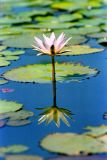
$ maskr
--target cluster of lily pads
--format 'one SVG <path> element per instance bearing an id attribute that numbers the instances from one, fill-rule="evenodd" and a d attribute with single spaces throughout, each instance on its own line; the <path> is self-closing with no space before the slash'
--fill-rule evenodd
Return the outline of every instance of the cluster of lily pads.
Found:
<path id="1" fill-rule="evenodd" d="M 92 156 L 92 154 L 93 154 L 100 153 L 106 153 L 107 151 L 107 127 L 106 125 L 102 125 L 100 126 L 88 126 L 84 129 L 87 130 L 87 131 L 81 134 L 73 133 L 57 133 L 51 134 L 42 139 L 41 143 L 40 141 L 40 146 L 44 149 L 50 151 L 48 152 L 60 153 L 58 154 L 68 155 L 65 157 L 57 156 L 56 158 L 52 158 L 52 160 L 69 160 L 76 159 L 76 157 L 77 155 L 80 160 L 83 159 L 87 159 L 87 155 L 91 154 L 90 156 L 90 159 L 95 157 L 102 160 L 102 158 L 98 156 Z M 22 154 L 18 154 L 21 153 L 22 151 L 22 153 L 29 150 L 29 149 L 27 146 L 18 144 L 19 145 L 15 145 L 0 147 L 0 157 L 4 157 L 5 159 L 6 160 L 24 160 L 22 159 L 31 160 L 43 160 L 43 158 L 38 156 Z M 104 156 L 103 159 L 105 159 Z M 67 157 L 68 156 L 70 157 Z"/>
<path id="2" fill-rule="evenodd" d="M 20 104 L 16 102 L 3 100 L 0 100 L 0 127 L 9 126 L 17 126 L 15 127 L 20 126 L 27 125 L 32 123 L 32 118 L 34 114 L 32 111 L 27 110 L 23 109 L 23 104 Z"/>

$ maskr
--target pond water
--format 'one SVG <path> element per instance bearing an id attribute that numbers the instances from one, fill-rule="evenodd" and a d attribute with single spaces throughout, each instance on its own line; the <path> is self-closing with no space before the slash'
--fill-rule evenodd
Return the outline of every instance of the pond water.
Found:
<path id="1" fill-rule="evenodd" d="M 39 155 L 42 157 L 53 157 L 57 155 L 57 154 L 52 153 L 45 150 L 40 147 L 40 143 L 43 138 L 48 135 L 54 133 L 63 133 L 72 132 L 81 134 L 85 132 L 84 128 L 87 126 L 99 126 L 103 124 L 107 126 L 107 121 L 103 117 L 104 113 L 107 112 L 107 53 L 107 49 L 100 45 L 95 38 L 88 38 L 86 42 L 81 44 L 85 44 L 95 48 L 104 48 L 103 52 L 89 54 L 85 55 L 71 56 L 59 56 L 55 58 L 57 62 L 68 62 L 79 63 L 85 66 L 88 66 L 92 68 L 96 68 L 99 72 L 96 76 L 91 77 L 88 79 L 81 80 L 78 82 L 64 82 L 66 81 L 56 83 L 57 87 L 57 104 L 59 107 L 63 107 L 68 109 L 72 111 L 74 120 L 69 121 L 71 125 L 70 127 L 66 126 L 62 121 L 59 128 L 55 125 L 54 121 L 48 125 L 45 125 L 45 123 L 38 125 L 38 118 L 36 117 L 41 112 L 35 109 L 35 108 L 52 106 L 52 86 L 51 82 L 47 83 L 23 83 L 12 81 L 7 81 L 9 82 L 0 86 L 0 99 L 4 99 L 8 101 L 14 101 L 23 104 L 24 109 L 30 110 L 30 111 L 34 112 L 35 116 L 31 117 L 32 123 L 28 125 L 18 126 L 19 127 L 5 126 L 0 129 L 0 146 L 7 146 L 15 144 L 22 144 L 28 146 L 29 150 L 22 153 L 33 155 Z M 12 61 L 11 65 L 0 68 L 0 73 L 1 75 L 9 70 L 11 70 L 18 67 L 27 65 L 32 64 L 39 64 L 52 62 L 49 56 L 36 56 L 37 52 L 30 49 L 24 49 L 26 54 L 20 55 L 20 59 L 16 61 Z M 31 10 L 26 7 L 25 8 L 21 7 L 17 7 L 12 11 L 18 13 L 24 10 L 22 9 Z M 2 88 L 9 88 L 14 89 L 14 91 L 5 93 L 1 92 Z M 20 50 L 15 48 L 9 47 L 7 50 L 13 51 Z M 60 12 L 57 11 L 55 14 Z M 107 156 L 106 154 L 103 155 Z"/>

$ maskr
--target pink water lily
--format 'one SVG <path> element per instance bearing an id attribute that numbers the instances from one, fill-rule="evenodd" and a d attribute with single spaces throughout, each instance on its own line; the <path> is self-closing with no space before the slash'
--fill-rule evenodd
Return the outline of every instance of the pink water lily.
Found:
<path id="1" fill-rule="evenodd" d="M 40 52 L 40 53 L 36 55 L 41 55 L 46 54 L 52 56 L 59 54 L 62 54 L 63 52 L 62 50 L 64 47 L 68 42 L 71 38 L 71 37 L 67 39 L 65 38 L 65 34 L 63 33 L 60 34 L 58 38 L 57 39 L 54 33 L 55 32 L 51 32 L 53 33 L 49 36 L 51 37 L 47 37 L 47 36 L 43 34 L 44 41 L 43 39 L 43 41 L 37 37 L 34 37 L 35 41 L 33 42 L 36 44 L 32 45 L 35 51 L 36 50 Z"/>

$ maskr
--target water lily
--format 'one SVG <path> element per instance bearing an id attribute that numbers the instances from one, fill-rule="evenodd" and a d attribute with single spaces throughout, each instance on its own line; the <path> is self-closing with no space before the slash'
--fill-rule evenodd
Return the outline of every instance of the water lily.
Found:
<path id="1" fill-rule="evenodd" d="M 73 115 L 68 109 L 56 107 L 55 105 L 55 107 L 51 106 L 53 107 L 40 108 L 36 108 L 36 109 L 44 111 L 40 114 L 39 115 L 38 125 L 39 124 L 43 123 L 45 120 L 47 125 L 48 124 L 52 121 L 54 121 L 57 127 L 61 126 L 60 125 L 60 120 L 61 120 L 68 126 L 70 126 L 70 124 L 67 119 L 66 117 L 68 117 L 72 119 L 72 115 Z"/>
<path id="2" fill-rule="evenodd" d="M 68 43 L 71 38 L 71 37 L 67 39 L 65 38 L 65 34 L 63 33 L 60 34 L 58 38 L 57 39 L 54 33 L 55 32 L 51 32 L 53 33 L 49 36 L 51 37 L 47 37 L 44 33 L 43 35 L 44 39 L 43 41 L 37 37 L 34 37 L 35 41 L 33 42 L 36 44 L 32 45 L 35 51 L 36 50 L 40 52 L 40 53 L 36 55 L 41 55 L 45 54 L 47 55 L 54 56 L 58 54 L 62 54 L 63 52 L 67 52 L 62 50 L 67 43 Z"/>
<path id="3" fill-rule="evenodd" d="M 14 89 L 10 88 L 3 88 L 2 87 L 1 92 L 6 93 L 14 92 Z"/>

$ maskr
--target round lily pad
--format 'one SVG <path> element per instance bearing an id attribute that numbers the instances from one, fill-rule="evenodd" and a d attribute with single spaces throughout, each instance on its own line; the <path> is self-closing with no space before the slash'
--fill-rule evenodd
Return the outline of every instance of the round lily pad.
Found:
<path id="1" fill-rule="evenodd" d="M 7 48 L 7 46 L 0 46 L 0 51 L 1 51 Z"/>
<path id="2" fill-rule="evenodd" d="M 4 44 L 9 47 L 20 48 L 31 48 L 32 46 L 31 45 L 33 44 L 35 33 L 31 35 L 26 35 L 26 34 L 15 37 L 5 40 L 4 40 L 3 44 Z M 68 36 L 72 36 L 72 38 L 70 42 L 68 43 L 71 44 L 69 43 L 74 44 L 78 44 L 82 43 L 86 41 L 86 38 L 82 36 L 73 35 L 69 32 L 67 32 L 67 35 L 65 32 L 66 36 L 70 35 Z M 56 34 L 57 35 L 58 35 L 62 32 L 57 31 L 59 32 L 55 32 Z M 3 53 L 6 54 L 6 52 L 1 52 L 2 55 Z M 12 54 L 13 53 L 14 55 L 14 52 L 12 52 L 11 51 L 11 56 Z"/>
<path id="3" fill-rule="evenodd" d="M 106 125 L 103 125 L 99 126 L 87 126 L 85 129 L 90 131 L 84 133 L 87 135 L 91 135 L 89 136 L 97 137 L 101 136 L 105 134 L 107 134 L 107 126 Z"/>
<path id="4" fill-rule="evenodd" d="M 104 50 L 103 48 L 91 48 L 90 46 L 86 45 L 76 45 L 72 46 L 73 45 L 69 46 L 68 46 L 63 49 L 63 50 L 67 51 L 66 50 L 70 51 L 68 52 L 63 53 L 63 55 L 79 55 L 88 54 L 100 52 Z"/>
<path id="5" fill-rule="evenodd" d="M 28 110 L 22 110 L 15 112 L 11 113 L 9 120 L 12 121 L 20 120 L 24 120 L 25 119 L 33 116 L 34 114 L 34 113 Z"/>
<path id="6" fill-rule="evenodd" d="M 27 146 L 23 145 L 10 145 L 12 146 L 0 147 L 0 156 L 6 156 L 4 155 L 9 154 L 20 153 L 26 151 L 29 149 Z"/>
<path id="7" fill-rule="evenodd" d="M 22 104 L 17 103 L 12 101 L 0 100 L 0 114 L 9 112 L 13 112 L 21 109 L 22 108 Z"/>
<path id="8" fill-rule="evenodd" d="M 4 79 L 0 79 L 0 85 L 2 85 L 8 83 L 8 81 Z"/>
<path id="9" fill-rule="evenodd" d="M 23 17 L 25 18 L 21 17 L 15 16 L 17 17 L 4 17 L 0 18 L 0 24 L 18 24 L 16 23 L 20 24 L 18 23 L 30 22 L 31 20 L 32 19 L 28 18 Z"/>
<path id="10" fill-rule="evenodd" d="M 55 134 L 49 135 L 44 138 L 41 142 L 41 147 L 51 152 L 59 153 L 69 155 L 81 155 L 83 153 L 85 155 L 89 154 L 90 152 L 91 154 L 102 153 L 107 152 L 107 143 L 101 143 L 101 141 L 99 140 L 86 135 L 82 135 L 70 133 L 60 134 L 62 133 L 57 133 Z"/>
<path id="11" fill-rule="evenodd" d="M 25 51 L 21 50 L 11 51 L 8 50 L 0 52 L 0 55 L 7 56 L 14 56 L 21 55 L 25 53 Z"/>
<path id="12" fill-rule="evenodd" d="M 19 58 L 19 56 L 6 56 L 5 59 L 10 61 L 13 60 L 18 60 Z"/>
<path id="13" fill-rule="evenodd" d="M 28 155 L 9 155 L 7 156 L 6 156 L 5 160 L 42 160 L 42 158 L 38 156 Z"/>
<path id="14" fill-rule="evenodd" d="M 51 81 L 51 68 L 52 68 L 51 64 L 32 64 L 34 65 L 29 65 L 16 68 L 6 72 L 3 75 L 3 77 L 9 80 L 21 82 L 32 82 L 43 83 L 47 83 Z M 98 73 L 98 70 L 94 69 L 92 69 L 88 66 L 82 66 L 81 64 L 65 63 L 56 63 L 56 77 L 57 81 L 61 81 L 59 82 L 66 81 L 73 81 L 80 80 L 94 76 Z"/>
<path id="15" fill-rule="evenodd" d="M 11 126 L 22 126 L 30 124 L 32 122 L 29 120 L 9 120 L 6 124 L 6 125 Z"/>
<path id="16" fill-rule="evenodd" d="M 2 67 L 10 65 L 10 62 L 4 59 L 3 60 L 1 56 L 0 58 L 0 67 Z"/>

